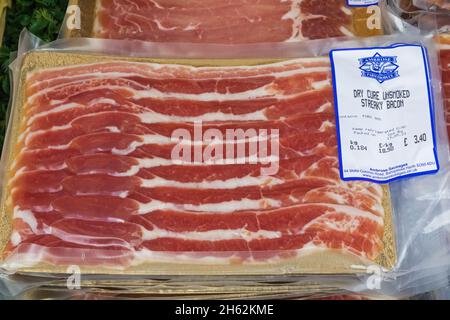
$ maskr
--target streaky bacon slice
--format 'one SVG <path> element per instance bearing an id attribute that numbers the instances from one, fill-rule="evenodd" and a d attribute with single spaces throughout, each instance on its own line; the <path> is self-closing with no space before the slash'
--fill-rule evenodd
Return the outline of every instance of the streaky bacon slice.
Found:
<path id="1" fill-rule="evenodd" d="M 137 213 L 139 209 L 139 204 L 132 200 L 109 196 L 66 196 L 55 199 L 50 205 L 58 212 L 67 217 L 86 219 L 97 219 L 114 221 L 117 220 L 126 220 L 133 214 Z"/>
<path id="2" fill-rule="evenodd" d="M 39 172 L 43 170 L 59 171 L 69 169 L 72 173 L 82 175 L 92 173 L 107 173 L 111 175 L 122 176 L 137 175 L 146 179 L 161 178 L 172 181 L 190 182 L 197 182 L 217 180 L 228 180 L 234 178 L 242 178 L 247 176 L 258 177 L 262 169 L 268 165 L 263 164 L 243 164 L 239 166 L 232 164 L 215 165 L 200 164 L 202 170 L 198 170 L 200 165 L 190 164 L 175 164 L 167 159 L 153 158 L 149 159 L 145 153 L 136 151 L 131 155 L 118 155 L 103 153 L 87 154 L 83 155 L 76 149 L 57 150 L 39 149 L 40 150 L 25 151 L 19 155 L 15 166 L 19 171 L 17 176 L 30 172 Z M 317 152 L 313 154 L 302 156 L 297 156 L 279 160 L 279 171 L 275 174 L 266 178 L 267 181 L 273 178 L 294 179 L 299 177 L 302 172 L 307 169 L 325 156 L 337 157 L 337 146 L 330 148 L 322 147 L 315 148 Z M 327 174 L 332 168 L 325 168 Z M 194 170 L 195 175 L 191 174 Z"/>
<path id="3" fill-rule="evenodd" d="M 26 114 L 43 115 L 52 110 L 64 109 L 85 103 L 94 99 L 98 102 L 95 97 L 102 96 L 106 99 L 102 101 L 112 102 L 116 105 L 132 105 L 135 109 L 140 110 L 144 117 L 149 114 L 157 113 L 153 116 L 172 115 L 173 121 L 175 121 L 174 115 L 180 112 L 186 112 L 185 107 L 199 109 L 198 116 L 202 115 L 206 121 L 208 114 L 224 110 L 229 112 L 237 109 L 237 113 L 254 115 L 255 111 L 260 111 L 262 120 L 267 118 L 267 110 L 273 109 L 278 110 L 283 107 L 304 103 L 305 107 L 297 106 L 299 112 L 315 112 L 330 100 L 331 93 L 330 88 L 331 83 L 329 79 L 315 82 L 301 83 L 295 88 L 278 86 L 260 86 L 255 89 L 236 93 L 207 93 L 195 94 L 173 93 L 164 93 L 151 87 L 141 86 L 137 88 L 126 89 L 127 83 L 118 79 L 116 85 L 102 84 L 95 86 L 85 82 L 72 88 L 63 88 L 65 92 L 58 92 L 54 98 L 51 93 L 42 92 L 29 98 L 25 110 Z M 322 90 L 328 96 L 322 97 L 313 94 L 318 89 Z M 324 102 L 317 105 L 316 100 Z M 72 105 L 66 104 L 69 99 Z M 150 118 L 146 120 L 156 122 Z M 128 100 L 123 101 L 124 97 Z"/>
<path id="4" fill-rule="evenodd" d="M 20 268 L 33 265 L 44 262 L 56 265 L 74 265 L 83 266 L 100 265 L 106 267 L 116 267 L 130 264 L 134 258 L 133 251 L 122 246 L 112 245 L 105 246 L 91 245 L 84 245 L 66 241 L 52 235 L 37 235 L 22 242 L 17 246 L 8 245 L 3 253 L 10 256 L 8 263 L 13 267 Z"/>
<path id="5" fill-rule="evenodd" d="M 118 91 L 105 90 L 85 91 L 70 98 L 70 104 L 66 101 L 58 102 L 53 106 L 44 105 L 45 111 L 37 112 L 38 107 L 31 107 L 26 113 L 30 116 L 29 123 L 30 131 L 39 129 L 43 130 L 68 124 L 72 120 L 76 119 L 80 116 L 110 111 L 118 111 L 135 114 L 142 123 L 169 123 L 182 121 L 191 122 L 201 120 L 205 122 L 218 121 L 233 121 L 276 120 L 290 117 L 296 114 L 313 114 L 321 112 L 333 112 L 332 104 L 333 98 L 331 86 L 322 89 L 310 91 L 284 99 L 278 99 L 274 96 L 259 99 L 247 100 L 205 101 L 170 99 L 141 98 L 137 100 L 124 99 Z M 99 100 L 99 96 L 104 97 Z"/>
<path id="6" fill-rule="evenodd" d="M 94 36 L 101 38 L 122 39 L 138 39 L 156 42 L 221 43 L 227 44 L 277 42 L 294 41 L 341 36 L 352 34 L 353 11 L 345 7 L 345 0 L 229 0 L 225 1 L 205 0 L 186 0 L 182 1 L 172 0 L 111 0 L 100 0 L 99 8 L 96 15 Z"/>
<path id="7" fill-rule="evenodd" d="M 154 202 L 159 202 L 175 208 L 197 210 L 202 207 L 204 200 L 208 199 L 209 204 L 221 204 L 234 202 L 235 205 L 240 203 L 244 210 L 247 201 L 252 201 L 259 209 L 277 208 L 302 203 L 318 203 L 325 202 L 352 206 L 379 215 L 382 210 L 378 204 L 379 196 L 370 192 L 340 185 L 330 186 L 328 181 L 319 177 L 305 178 L 284 183 L 264 186 L 254 184 L 260 180 L 253 181 L 243 180 L 249 184 L 232 188 L 221 187 L 215 182 L 208 184 L 204 182 L 200 185 L 206 185 L 201 189 L 193 188 L 196 184 L 173 183 L 169 188 L 170 181 L 165 182 L 168 186 L 160 182 L 148 181 L 142 181 L 136 177 L 118 177 L 99 175 L 73 176 L 62 180 L 59 185 L 63 191 L 48 193 L 41 193 L 31 192 L 25 188 L 15 189 L 13 199 L 23 209 L 44 212 L 55 210 L 71 217 L 82 217 L 86 219 L 125 219 L 124 213 L 130 211 L 130 215 L 142 211 Z M 121 209 L 120 214 L 110 208 L 111 215 L 103 214 L 94 207 L 100 203 L 102 208 L 107 206 L 102 202 L 110 196 L 114 197 L 126 194 L 128 199 L 137 202 L 125 201 L 111 201 L 114 205 Z M 60 202 L 71 202 L 73 199 L 90 202 L 89 208 L 82 207 L 83 211 L 69 211 Z M 92 213 L 91 206 L 97 211 Z M 155 209 L 146 209 L 150 212 Z"/>
<path id="8" fill-rule="evenodd" d="M 131 249 L 142 242 L 143 228 L 137 224 L 126 222 L 118 222 L 89 220 L 66 218 L 61 214 L 56 212 L 39 213 L 23 212 L 16 215 L 14 222 L 15 231 L 22 241 L 28 240 L 33 238 L 37 235 L 53 235 L 68 242 L 81 245 L 94 246 L 121 246 L 126 249 Z"/>
<path id="9" fill-rule="evenodd" d="M 319 205 L 311 204 L 294 207 L 289 207 L 279 210 L 274 216 L 273 212 L 253 214 L 253 233 L 263 230 L 278 232 L 265 238 L 262 234 L 248 234 L 247 238 L 239 239 L 203 240 L 191 239 L 182 232 L 179 237 L 166 237 L 147 240 L 142 243 L 143 248 L 157 251 L 178 252 L 210 252 L 213 256 L 215 252 L 226 251 L 247 253 L 249 257 L 255 252 L 266 252 L 270 254 L 278 255 L 280 251 L 291 251 L 298 250 L 308 244 L 327 247 L 335 249 L 343 249 L 359 255 L 366 255 L 370 259 L 375 259 L 382 245 L 380 238 L 383 232 L 380 220 L 354 208 L 350 210 L 351 214 L 342 214 L 350 208 L 330 205 Z M 221 215 L 215 215 L 210 219 L 213 224 L 221 223 Z M 179 221 L 191 220 L 195 222 L 195 217 L 183 217 L 179 215 L 175 218 Z M 149 224 L 154 225 L 154 214 L 145 216 Z M 223 230 L 236 230 L 226 224 L 222 222 Z M 208 226 L 208 230 L 220 230 L 217 225 Z M 173 220 L 172 225 L 172 231 L 179 224 Z M 236 223 L 241 222 L 238 212 L 236 213 Z M 159 223 L 166 223 L 168 214 Z M 336 234 L 340 235 L 338 241 L 336 238 Z M 352 224 L 354 228 L 348 229 Z M 179 233 L 179 230 L 171 232 Z M 201 216 L 197 219 L 205 218 Z"/>
<path id="10" fill-rule="evenodd" d="M 34 93 L 43 88 L 49 87 L 63 83 L 70 82 L 77 77 L 85 77 L 89 74 L 89 78 L 101 76 L 103 73 L 112 74 L 115 78 L 117 73 L 130 74 L 137 74 L 144 77 L 164 79 L 192 79 L 196 80 L 211 79 L 243 78 L 256 77 L 266 76 L 283 72 L 308 70 L 309 68 L 326 67 L 330 66 L 329 58 L 307 58 L 256 66 L 244 66 L 228 67 L 225 69 L 214 67 L 195 67 L 183 65 L 163 65 L 144 63 L 131 63 L 123 61 L 105 62 L 82 66 L 78 65 L 59 68 L 54 68 L 50 70 L 37 71 L 27 77 L 28 88 L 41 85 L 45 87 L 39 87 Z M 61 76 L 61 70 L 65 70 L 62 78 Z M 32 92 L 28 92 L 28 96 Z"/>
<path id="11" fill-rule="evenodd" d="M 287 258 L 300 258 L 303 252 L 321 252 L 325 249 L 366 260 L 375 260 L 381 252 L 384 226 L 383 187 L 366 182 L 345 182 L 340 179 L 329 63 L 326 58 L 292 60 L 263 65 L 232 67 L 194 67 L 172 64 L 108 62 L 40 70 L 27 76 L 24 112 L 8 185 L 13 221 L 11 239 L 3 255 L 16 266 L 42 263 L 124 267 L 150 262 L 170 261 L 180 256 L 199 264 L 204 258 L 215 263 L 262 263 L 270 259 L 282 262 Z M 209 162 L 202 158 L 211 150 L 210 142 L 201 139 L 204 132 L 213 132 L 220 137 L 214 142 L 234 151 L 246 151 L 241 157 Z M 187 137 L 182 143 L 189 146 L 182 160 L 173 158 L 180 137 L 173 134 L 181 130 Z M 268 144 L 266 152 L 253 149 L 251 143 L 255 138 Z M 270 175 L 264 174 L 264 169 L 276 163 L 276 170 Z M 250 132 L 268 132 L 252 138 Z M 197 131 L 199 120 L 203 123 L 199 136 Z M 225 139 L 230 131 L 234 135 L 232 140 Z M 236 129 L 244 134 L 237 138 Z"/>
<path id="12" fill-rule="evenodd" d="M 243 251 L 243 254 L 250 254 L 254 251 L 274 251 L 270 255 L 279 250 L 300 250 L 305 244 L 327 245 L 337 249 L 343 249 L 360 254 L 369 254 L 368 258 L 373 259 L 382 244 L 379 238 L 383 230 L 379 217 L 372 216 L 360 210 L 344 206 L 308 204 L 267 211 L 245 211 L 230 213 L 198 213 L 167 211 L 159 211 L 149 214 L 132 216 L 128 222 L 101 222 L 67 219 L 59 219 L 60 215 L 54 213 L 50 214 L 59 216 L 55 221 L 37 213 L 40 228 L 34 232 L 44 236 L 49 232 L 68 242 L 73 243 L 74 247 L 83 246 L 94 246 L 102 247 L 134 245 L 157 251 L 178 252 L 197 251 L 201 254 L 214 255 L 214 251 Z M 346 241 L 336 241 L 332 234 L 334 232 L 345 234 L 348 225 L 352 225 L 353 237 L 346 236 Z M 22 227 L 22 242 L 31 242 L 36 236 L 23 231 L 27 227 Z M 243 243 L 247 243 L 247 249 L 239 250 Z M 325 227 L 332 222 L 336 223 L 334 228 Z M 351 215 L 341 215 L 344 210 L 350 211 Z M 201 233 L 209 234 L 205 241 Z"/>
<path id="13" fill-rule="evenodd" d="M 170 141 L 173 132 L 178 129 L 187 131 L 193 139 L 195 135 L 196 124 L 179 122 L 147 124 L 143 123 L 138 116 L 129 113 L 121 112 L 101 112 L 79 117 L 71 122 L 69 127 L 60 129 L 48 129 L 29 134 L 25 142 L 26 147 L 30 149 L 36 149 L 68 144 L 75 138 L 91 133 L 97 133 L 119 131 L 126 134 L 143 135 L 153 135 L 155 139 L 167 140 Z M 267 130 L 268 134 L 274 129 L 279 130 L 280 136 L 287 136 L 304 134 L 310 132 L 325 132 L 334 133 L 335 126 L 334 121 L 334 113 L 323 113 L 318 114 L 305 114 L 295 115 L 284 120 L 258 121 L 250 121 L 243 123 L 230 122 L 216 123 L 208 123 L 202 124 L 202 132 L 209 130 L 219 130 L 225 138 L 228 130 L 234 133 L 237 126 L 246 132 L 249 130 Z"/>
<path id="14" fill-rule="evenodd" d="M 231 186 L 220 186 L 215 181 L 208 183 L 204 181 L 199 183 L 178 183 L 169 181 L 151 180 L 144 180 L 135 176 L 127 177 L 118 177 L 95 174 L 91 175 L 63 177 L 54 185 L 41 189 L 41 193 L 28 189 L 28 185 L 15 189 L 14 198 L 17 203 L 25 202 L 28 197 L 33 197 L 34 201 L 27 201 L 31 206 L 24 205 L 25 208 L 35 210 L 39 208 L 54 208 L 54 200 L 66 196 L 114 196 L 123 195 L 142 203 L 149 203 L 154 200 L 174 204 L 190 204 L 200 206 L 206 198 L 210 204 L 234 201 L 259 200 L 261 208 L 287 206 L 303 202 L 318 203 L 323 202 L 352 205 L 357 208 L 363 208 L 368 211 L 373 211 L 376 215 L 380 209 L 377 205 L 377 196 L 370 193 L 339 186 L 329 186 L 329 181 L 319 176 L 304 178 L 287 182 L 276 182 L 271 185 L 269 180 L 266 185 L 257 185 L 261 180 L 244 179 L 231 181 Z M 65 190 L 59 192 L 45 193 L 47 189 L 54 190 Z M 202 186 L 202 189 L 194 188 Z"/>
<path id="15" fill-rule="evenodd" d="M 138 159 L 104 154 L 74 157 L 68 161 L 68 169 L 50 171 L 46 170 L 23 171 L 17 174 L 14 183 L 13 195 L 20 193 L 34 194 L 41 193 L 46 197 L 48 193 L 57 193 L 63 191 L 64 187 L 75 190 L 72 185 L 77 184 L 80 192 L 93 187 L 90 183 L 85 183 L 81 181 L 97 181 L 97 185 L 105 185 L 100 190 L 131 191 L 137 187 L 152 188 L 158 187 L 197 188 L 228 190 L 243 187 L 254 186 L 269 187 L 286 185 L 287 182 L 306 181 L 310 183 L 316 179 L 318 184 L 340 184 L 338 172 L 338 160 L 334 157 L 325 157 L 321 155 L 316 155 L 280 161 L 280 168 L 277 173 L 271 176 L 261 176 L 260 170 L 263 165 L 211 165 L 201 166 L 202 170 L 196 170 L 200 167 L 193 165 L 177 165 L 153 167 L 148 169 L 140 168 Z M 105 186 L 107 180 L 116 181 L 115 185 Z M 105 170 L 105 165 L 109 166 L 109 171 Z"/>
<path id="16" fill-rule="evenodd" d="M 86 90 L 96 90 L 110 87 L 119 89 L 125 87 L 127 94 L 131 97 L 136 96 L 139 91 L 144 90 L 149 90 L 156 95 L 160 95 L 170 97 L 182 94 L 189 95 L 200 95 L 206 93 L 215 92 L 218 96 L 223 95 L 238 95 L 243 93 L 250 94 L 256 90 L 262 88 L 269 92 L 274 91 L 287 95 L 297 93 L 298 95 L 300 87 L 305 91 L 314 89 L 314 86 L 330 80 L 327 67 L 311 68 L 297 74 L 288 72 L 280 78 L 273 76 L 268 76 L 260 78 L 212 79 L 198 80 L 188 79 L 190 80 L 174 79 L 156 80 L 140 77 L 133 76 L 113 78 L 83 79 L 64 84 L 60 84 L 54 87 L 48 87 L 35 93 L 29 98 L 33 104 L 42 106 L 52 100 L 61 100 L 67 97 L 75 96 Z"/>
<path id="17" fill-rule="evenodd" d="M 114 154 L 123 155 L 140 155 L 145 154 L 147 158 L 158 158 L 170 160 L 174 154 L 180 155 L 180 158 L 188 157 L 190 159 L 194 159 L 194 153 L 198 151 L 194 146 L 194 141 L 183 141 L 189 144 L 187 149 L 179 147 L 179 152 L 174 152 L 175 148 L 179 143 L 158 143 L 158 139 L 169 142 L 170 138 L 161 138 L 152 136 L 129 134 L 118 132 L 99 132 L 83 135 L 75 138 L 68 144 L 43 146 L 43 148 L 55 149 L 57 153 L 60 150 L 74 149 L 83 155 L 109 152 Z M 309 135 L 295 135 L 285 136 L 278 139 L 273 139 L 279 147 L 279 156 L 283 159 L 289 159 L 293 157 L 313 154 L 318 150 L 323 151 L 317 146 L 319 145 L 330 150 L 327 154 L 332 153 L 336 138 L 335 133 L 321 132 L 316 132 Z M 221 140 L 223 143 L 222 149 L 224 153 L 227 149 L 234 149 L 237 157 L 239 146 L 248 152 L 245 153 L 248 157 L 251 141 L 235 142 L 228 142 Z M 267 146 L 268 154 L 274 154 L 272 147 L 272 139 L 269 139 Z M 205 154 L 209 144 L 204 144 L 200 146 L 200 154 Z M 36 150 L 31 147 L 30 150 Z M 293 137 L 297 137 L 294 141 Z"/>

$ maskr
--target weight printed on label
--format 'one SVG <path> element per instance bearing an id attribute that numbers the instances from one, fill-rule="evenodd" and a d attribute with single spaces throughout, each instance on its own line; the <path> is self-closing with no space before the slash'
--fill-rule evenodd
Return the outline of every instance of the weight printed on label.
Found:
<path id="1" fill-rule="evenodd" d="M 347 0 L 347 6 L 352 7 L 364 7 L 373 5 L 377 5 L 379 2 L 379 0 Z"/>
<path id="2" fill-rule="evenodd" d="M 439 170 L 435 144 L 434 127 L 432 114 L 433 104 L 429 73 L 427 52 L 421 45 L 401 45 L 389 47 L 371 48 L 337 49 L 330 52 L 332 65 L 339 147 L 341 179 L 346 180 L 366 180 L 383 183 L 404 177 L 434 173 Z"/>

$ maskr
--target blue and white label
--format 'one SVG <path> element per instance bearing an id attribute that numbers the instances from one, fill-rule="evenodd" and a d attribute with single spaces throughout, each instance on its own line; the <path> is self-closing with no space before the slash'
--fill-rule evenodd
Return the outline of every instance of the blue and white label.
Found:
<path id="1" fill-rule="evenodd" d="M 365 7 L 373 5 L 378 5 L 379 1 L 380 0 L 347 0 L 347 6 L 352 7 Z"/>
<path id="2" fill-rule="evenodd" d="M 340 49 L 331 51 L 330 55 L 332 66 L 339 149 L 341 179 L 346 180 L 366 180 L 381 183 L 386 183 L 401 178 L 434 173 L 439 170 L 434 132 L 433 101 L 429 72 L 427 51 L 421 45 L 406 45 L 402 44 L 390 47 L 370 48 Z"/>
<path id="3" fill-rule="evenodd" d="M 375 79 L 382 83 L 388 80 L 393 79 L 399 76 L 398 70 L 399 66 L 397 64 L 397 56 L 383 56 L 378 52 L 372 57 L 367 57 L 359 59 L 360 63 L 360 68 L 362 71 L 362 76 Z"/>

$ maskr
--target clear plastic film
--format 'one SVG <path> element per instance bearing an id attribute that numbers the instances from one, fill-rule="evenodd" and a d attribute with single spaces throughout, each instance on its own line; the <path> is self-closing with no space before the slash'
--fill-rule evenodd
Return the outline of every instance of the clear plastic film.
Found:
<path id="1" fill-rule="evenodd" d="M 450 27 L 450 16 L 447 10 L 432 10 L 431 8 L 417 5 L 416 7 L 413 1 L 409 0 L 399 0 L 389 2 L 387 20 L 389 20 L 393 29 L 402 32 L 414 32 L 431 33 L 438 29 L 441 32 L 447 32 Z"/>
<path id="2" fill-rule="evenodd" d="M 441 300 L 450 300 L 450 287 L 446 287 L 448 288 L 438 290 L 432 293 L 431 296 L 432 299 Z"/>
<path id="3" fill-rule="evenodd" d="M 421 34 L 432 37 L 437 44 L 441 77 L 442 82 L 440 84 L 444 100 L 444 112 L 442 117 L 447 124 L 447 132 L 450 138 L 449 116 L 450 104 L 448 98 L 450 96 L 448 71 L 449 55 L 449 46 L 450 40 L 449 36 L 450 24 L 450 16 L 447 10 L 439 10 L 445 7 L 446 2 L 441 2 L 441 7 L 428 5 L 433 1 L 422 1 L 394 1 L 389 4 L 391 5 L 390 12 L 392 25 L 395 25 L 398 32 Z M 449 182 L 449 177 L 447 176 L 441 192 L 439 198 L 443 208 L 442 215 L 437 217 L 425 228 L 424 233 L 427 233 L 438 228 L 442 228 L 442 237 L 447 240 L 443 245 L 445 249 L 449 247 L 450 231 L 448 224 L 450 203 L 448 200 L 450 187 Z M 448 281 L 448 267 L 443 267 L 441 277 L 444 284 Z M 429 194 L 427 202 L 433 197 Z M 421 201 L 427 198 L 421 197 Z M 435 203 L 437 198 L 434 198 Z"/>
<path id="4" fill-rule="evenodd" d="M 405 13 L 413 13 L 421 11 L 439 12 L 443 13 L 447 13 L 446 11 L 450 9 L 450 3 L 446 0 L 390 0 L 388 2 L 389 6 L 393 7 Z"/>
<path id="5" fill-rule="evenodd" d="M 443 10 L 441 11 L 450 10 L 450 2 L 447 0 L 412 0 L 413 4 L 417 7 L 426 10 L 434 10 L 436 11 Z"/>
<path id="6" fill-rule="evenodd" d="M 219 280 L 267 284 L 268 291 L 281 290 L 279 281 L 288 282 L 305 292 L 346 290 L 404 296 L 443 286 L 449 261 L 447 188 L 449 172 L 449 154 L 436 49 L 432 40 L 418 36 L 398 35 L 351 40 L 342 38 L 293 43 L 242 45 L 171 44 L 91 39 L 64 39 L 36 48 L 39 41 L 24 31 L 18 58 L 13 64 L 14 85 L 11 118 L 2 158 L 2 266 L 5 291 L 13 296 L 46 284 L 61 289 L 72 274 L 80 275 L 81 285 L 124 287 L 147 280 L 147 291 L 158 281 L 195 286 L 208 275 L 206 286 L 211 289 Z M 333 172 L 337 165 L 333 105 L 328 54 L 331 49 L 391 45 L 398 42 L 422 44 L 428 49 L 434 92 L 437 144 L 441 170 L 435 175 L 404 180 L 384 186 L 364 182 L 344 183 Z M 196 120 L 204 120 L 209 129 L 222 130 L 221 121 L 230 126 L 253 124 L 258 129 L 269 129 L 274 122 L 280 130 L 281 153 L 280 171 L 268 179 L 253 171 L 262 164 L 177 162 L 167 157 L 171 131 L 178 129 L 189 131 Z M 356 196 L 375 203 L 372 208 L 353 200 Z M 343 234 L 335 224 L 341 219 L 348 220 Z M 369 228 L 370 232 L 361 238 L 359 228 Z M 249 94 L 254 96 L 243 105 L 237 104 Z M 282 147 L 293 139 L 287 150 Z M 278 100 L 288 99 L 283 105 Z"/>
<path id="7" fill-rule="evenodd" d="M 183 1 L 169 2 L 162 0 L 145 3 L 137 1 L 79 0 L 70 0 L 60 37 L 87 37 L 109 39 L 133 39 L 157 42 L 180 42 L 230 44 L 293 42 L 343 36 L 364 36 L 379 35 L 385 32 L 388 28 L 381 16 L 385 6 L 385 1 L 380 1 L 379 6 L 361 7 L 351 7 L 346 0 L 302 0 L 281 1 L 277 0 L 249 1 L 234 0 L 226 4 L 215 1 Z"/>

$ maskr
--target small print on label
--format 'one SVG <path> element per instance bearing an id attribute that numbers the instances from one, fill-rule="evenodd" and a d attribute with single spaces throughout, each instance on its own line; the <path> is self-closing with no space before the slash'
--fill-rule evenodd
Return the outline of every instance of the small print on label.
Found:
<path id="1" fill-rule="evenodd" d="M 347 0 L 347 6 L 352 7 L 365 7 L 373 5 L 378 5 L 379 1 L 380 0 Z"/>
<path id="2" fill-rule="evenodd" d="M 433 115 L 433 100 L 430 82 L 428 58 L 426 49 L 419 45 L 400 44 L 391 47 L 336 49 L 330 52 L 333 77 L 341 178 L 345 180 L 365 180 L 380 183 L 386 183 L 402 178 L 435 173 L 439 170 L 436 148 Z"/>

